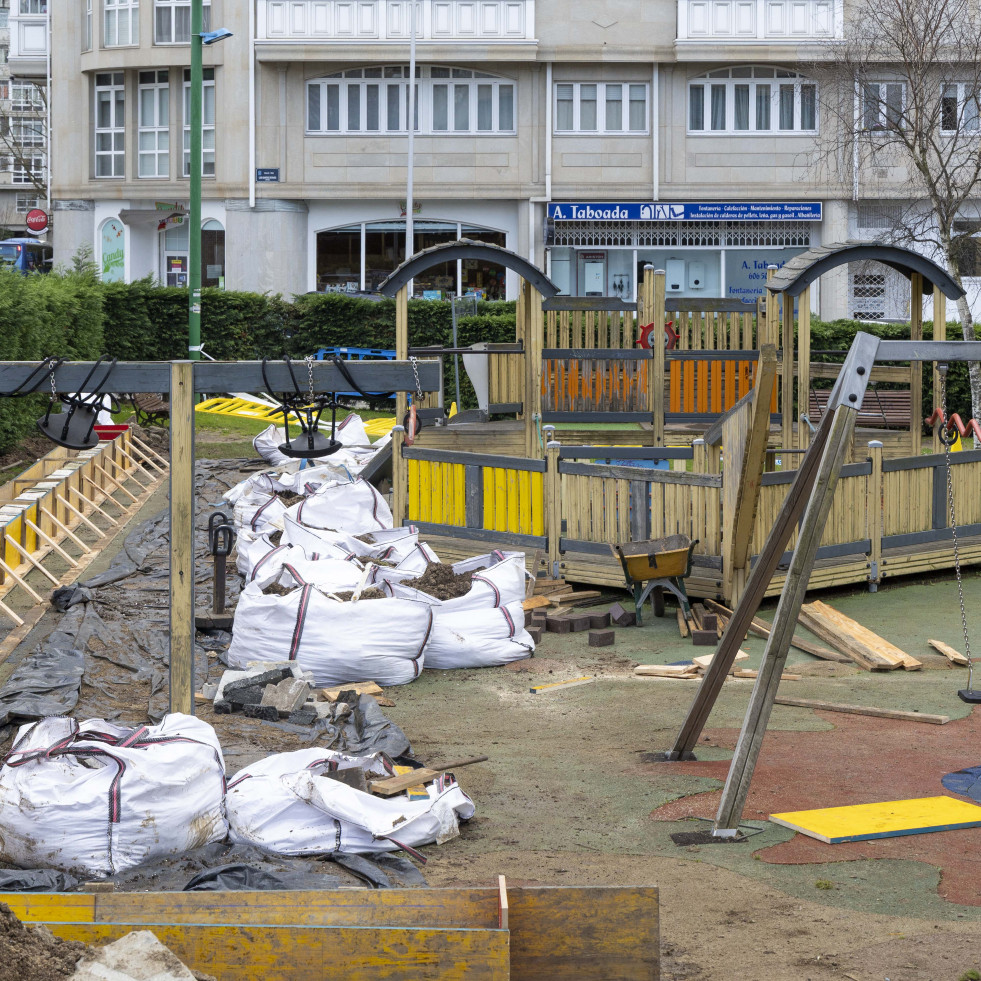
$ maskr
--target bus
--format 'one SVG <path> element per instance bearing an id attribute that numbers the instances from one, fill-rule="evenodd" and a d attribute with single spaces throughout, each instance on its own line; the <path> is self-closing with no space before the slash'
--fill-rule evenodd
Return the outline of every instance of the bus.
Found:
<path id="1" fill-rule="evenodd" d="M 53 259 L 53 249 L 51 245 L 42 243 L 32 238 L 10 238 L 0 242 L 0 266 L 11 267 L 26 275 L 34 271 L 46 273 L 51 271 Z"/>

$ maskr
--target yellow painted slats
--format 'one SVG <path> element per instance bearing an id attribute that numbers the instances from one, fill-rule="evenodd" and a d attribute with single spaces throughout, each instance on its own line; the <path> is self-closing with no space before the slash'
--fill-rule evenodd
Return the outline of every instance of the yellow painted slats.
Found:
<path id="1" fill-rule="evenodd" d="M 545 533 L 544 482 L 544 474 L 538 473 L 531 473 L 531 534 L 542 537 Z"/>
<path id="2" fill-rule="evenodd" d="M 514 470 L 504 470 L 506 480 L 507 510 L 508 519 L 507 530 L 512 533 L 517 533 L 521 524 L 518 472 Z"/>
<path id="3" fill-rule="evenodd" d="M 493 470 L 485 467 L 482 471 L 483 493 L 483 528 L 490 530 L 496 528 L 496 509 L 495 486 L 495 478 Z"/>
<path id="4" fill-rule="evenodd" d="M 406 515 L 409 520 L 421 520 L 419 497 L 420 492 L 419 481 L 419 461 L 410 459 L 406 461 L 407 481 L 407 510 Z"/>

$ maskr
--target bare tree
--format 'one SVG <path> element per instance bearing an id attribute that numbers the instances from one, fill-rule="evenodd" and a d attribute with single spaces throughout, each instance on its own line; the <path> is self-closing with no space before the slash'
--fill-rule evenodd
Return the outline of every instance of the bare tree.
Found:
<path id="1" fill-rule="evenodd" d="M 864 199 L 885 200 L 883 238 L 919 250 L 945 266 L 959 286 L 979 256 L 972 234 L 981 228 L 981 24 L 977 0 L 879 0 L 854 4 L 840 41 L 831 41 L 821 62 L 807 69 L 820 82 L 821 130 L 818 155 L 833 182 L 856 202 Z M 966 296 L 956 302 L 964 339 L 975 340 L 974 323 Z M 970 366 L 973 416 L 981 419 L 981 373 L 976 362 Z"/>
<path id="2" fill-rule="evenodd" d="M 34 189 L 42 199 L 47 196 L 47 169 L 44 163 L 47 150 L 47 93 L 44 86 L 31 80 L 14 78 L 10 80 L 11 112 L 0 117 L 0 154 L 11 158 L 14 176 L 21 178 L 15 182 L 18 186 Z"/>

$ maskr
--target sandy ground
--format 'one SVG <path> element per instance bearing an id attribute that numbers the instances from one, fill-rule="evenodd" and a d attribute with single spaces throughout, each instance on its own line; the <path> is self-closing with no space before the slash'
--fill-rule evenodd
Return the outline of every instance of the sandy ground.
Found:
<path id="1" fill-rule="evenodd" d="M 618 632 L 614 648 L 590 649 L 583 634 L 564 637 L 548 633 L 534 658 L 500 669 L 425 673 L 411 685 L 387 691 L 397 704 L 386 712 L 408 733 L 418 758 L 429 764 L 485 753 L 491 760 L 456 773 L 477 806 L 477 814 L 448 845 L 428 848 L 425 875 L 430 885 L 492 884 L 501 872 L 514 884 L 656 884 L 661 891 L 662 978 L 758 981 L 847 978 L 853 981 L 958 981 L 981 967 L 980 888 L 961 888 L 953 902 L 942 886 L 943 869 L 969 870 L 981 852 L 981 831 L 940 832 L 929 858 L 911 837 L 878 849 L 870 842 L 859 855 L 817 843 L 795 855 L 793 833 L 748 810 L 749 824 L 763 831 L 743 843 L 676 847 L 669 834 L 706 827 L 692 818 L 713 813 L 713 803 L 753 682 L 727 681 L 699 747 L 699 764 L 645 764 L 640 754 L 669 747 L 695 694 L 694 682 L 632 677 L 634 663 L 672 663 L 696 653 L 668 618 Z M 981 764 L 981 743 L 969 707 L 955 697 L 967 674 L 928 653 L 926 639 L 934 636 L 962 649 L 955 584 L 951 579 L 894 581 L 873 595 L 861 590 L 821 594 L 822 598 L 924 661 L 925 670 L 874 675 L 791 652 L 790 667 L 806 676 L 782 689 L 799 697 L 942 713 L 962 722 L 932 731 L 932 745 L 909 723 L 890 727 L 798 709 L 776 707 L 761 762 L 795 753 L 789 779 L 775 785 L 762 764 L 754 787 L 774 809 L 812 794 L 820 807 L 852 801 L 864 786 L 862 772 L 844 775 L 839 761 L 874 731 L 881 741 L 875 792 L 895 781 L 895 798 L 914 795 L 906 787 L 942 789 L 939 778 L 951 768 Z M 528 692 L 531 683 L 592 675 L 594 683 L 540 695 Z M 965 583 L 969 615 L 980 606 L 981 578 L 972 572 Z M 743 646 L 757 666 L 764 642 L 750 638 Z M 22 651 L 54 625 L 44 620 Z M 834 753 L 818 748 L 817 735 L 830 740 Z"/>

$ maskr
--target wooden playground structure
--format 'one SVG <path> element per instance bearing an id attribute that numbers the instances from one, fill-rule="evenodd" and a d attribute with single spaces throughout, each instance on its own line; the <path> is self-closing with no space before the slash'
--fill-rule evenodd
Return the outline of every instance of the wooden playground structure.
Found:
<path id="1" fill-rule="evenodd" d="M 936 340 L 945 340 L 945 303 L 962 292 L 941 268 L 906 249 L 849 243 L 810 250 L 770 274 L 765 299 L 754 308 L 728 301 L 666 301 L 663 274 L 648 267 L 637 307 L 619 300 L 561 297 L 542 272 L 505 249 L 463 241 L 426 250 L 399 268 L 381 288 L 397 299 L 397 358 L 409 356 L 407 289 L 413 274 L 434 264 L 488 249 L 522 276 L 516 315 L 516 342 L 489 352 L 490 412 L 512 414 L 512 419 L 424 428 L 411 446 L 398 427 L 394 435 L 393 508 L 396 522 L 416 525 L 447 558 L 472 554 L 476 542 L 491 548 L 522 548 L 553 573 L 594 585 L 623 586 L 623 574 L 608 545 L 682 534 L 698 540 L 686 589 L 691 595 L 737 602 L 796 476 L 796 464 L 813 439 L 806 412 L 816 378 L 830 384 L 841 366 L 811 361 L 810 286 L 823 272 L 850 261 L 878 259 L 907 274 L 912 290 L 910 340 L 923 339 L 922 296 L 933 294 Z M 931 455 L 922 455 L 921 361 L 908 365 L 878 364 L 871 367 L 857 426 L 877 416 L 876 385 L 905 383 L 890 403 L 891 419 L 908 404 L 909 421 L 904 429 L 856 428 L 809 577 L 812 588 L 866 581 L 873 590 L 885 577 L 952 567 L 952 548 L 941 446 L 935 434 Z M 961 562 L 981 562 L 981 499 L 970 491 L 981 478 L 981 451 L 962 451 L 952 457 L 953 482 L 961 510 Z M 645 327 L 660 339 L 669 320 L 678 336 L 675 347 L 635 345 Z M 796 541 L 792 535 L 765 593 L 780 593 Z M 406 403 L 402 395 L 396 416 L 403 419 Z"/>

